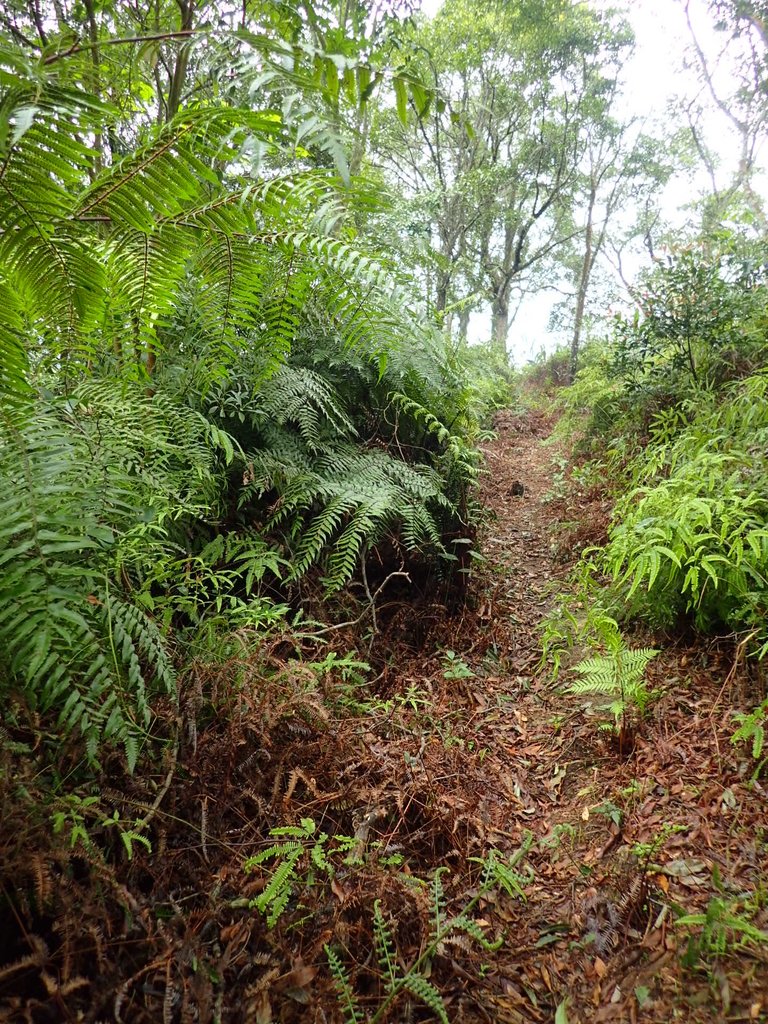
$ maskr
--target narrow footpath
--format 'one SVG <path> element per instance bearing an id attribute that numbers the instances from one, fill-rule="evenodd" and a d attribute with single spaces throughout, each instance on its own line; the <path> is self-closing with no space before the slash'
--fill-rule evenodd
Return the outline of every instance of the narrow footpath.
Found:
<path id="1" fill-rule="evenodd" d="M 732 912 L 742 909 L 736 897 L 741 890 L 765 891 L 768 863 L 764 824 L 768 805 L 766 789 L 749 775 L 755 768 L 747 750 L 732 746 L 733 706 L 752 707 L 759 699 L 734 663 L 733 645 L 642 637 L 664 648 L 647 673 L 660 694 L 646 721 L 640 723 L 633 751 L 618 753 L 583 699 L 567 694 L 540 665 L 540 624 L 566 580 L 573 557 L 568 529 L 604 529 L 607 512 L 603 498 L 563 493 L 563 451 L 545 440 L 551 427 L 546 415 L 502 413 L 496 421 L 497 439 L 485 446 L 486 470 L 481 496 L 493 513 L 484 545 L 488 563 L 478 575 L 480 641 L 469 641 L 467 659 L 479 675 L 492 654 L 498 661 L 499 673 L 487 672 L 483 685 L 485 707 L 501 707 L 501 715 L 485 714 L 486 784 L 500 794 L 505 810 L 502 832 L 519 837 L 529 828 L 536 838 L 529 858 L 534 873 L 523 903 L 516 905 L 505 948 L 497 956 L 480 1005 L 489 1021 L 517 1023 L 547 1021 L 591 1022 L 765 1020 L 768 1009 L 768 958 L 765 944 L 737 950 L 738 933 L 723 927 L 725 951 L 715 949 L 712 936 L 686 969 L 681 965 L 692 930 L 675 927 L 676 916 L 706 912 L 733 897 Z M 749 909 L 753 926 L 768 929 L 765 902 Z"/>
<path id="2" fill-rule="evenodd" d="M 133 776 L 130 792 L 111 790 L 107 764 L 101 792 L 121 822 L 144 816 L 147 840 L 123 854 L 115 837 L 108 856 L 68 843 L 45 827 L 17 867 L 19 891 L 36 892 L 34 903 L 23 904 L 5 941 L 11 960 L 0 964 L 0 1021 L 114 1021 L 130 1024 L 340 1024 L 351 1019 L 379 1024 L 546 1024 L 766 1022 L 768 1012 L 768 890 L 768 794 L 748 750 L 732 744 L 734 708 L 751 709 L 761 700 L 732 643 L 630 634 L 628 643 L 663 648 L 648 670 L 649 686 L 660 691 L 629 750 L 618 750 L 585 699 L 567 693 L 567 669 L 556 682 L 541 661 L 541 624 L 567 582 L 577 545 L 599 539 L 609 515 L 605 497 L 573 486 L 546 412 L 500 413 L 494 440 L 487 443 L 479 497 L 488 510 L 474 573 L 461 595 L 391 569 L 374 616 L 350 598 L 341 626 L 281 630 L 222 663 L 194 665 L 181 698 L 188 728 L 154 773 Z M 202 693 L 215 694 L 219 713 L 197 723 Z M 442 923 L 466 911 L 464 932 L 442 933 Z M 5 827 L 27 834 L 18 813 Z M 489 856 L 508 873 L 489 875 Z"/>

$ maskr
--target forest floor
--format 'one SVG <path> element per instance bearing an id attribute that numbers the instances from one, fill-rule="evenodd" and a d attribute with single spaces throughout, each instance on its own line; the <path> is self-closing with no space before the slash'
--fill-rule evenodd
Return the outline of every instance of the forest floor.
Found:
<path id="1" fill-rule="evenodd" d="M 429 882 L 439 867 L 448 911 L 457 915 L 472 900 L 471 917 L 488 939 L 504 939 L 498 952 L 486 952 L 466 933 L 441 943 L 423 977 L 440 991 L 450 1024 L 513 1024 L 768 1020 L 768 946 L 761 942 L 739 950 L 740 924 L 768 931 L 768 799 L 747 751 L 732 745 L 733 708 L 753 708 L 758 699 L 731 643 L 665 637 L 648 677 L 661 694 L 627 748 L 619 750 L 584 705 L 541 669 L 541 622 L 566 581 L 573 549 L 604 532 L 610 508 L 601 493 L 579 494 L 563 471 L 568 454 L 549 441 L 553 420 L 541 411 L 498 415 L 496 439 L 485 444 L 481 498 L 490 511 L 482 546 L 484 557 L 458 610 L 393 577 L 380 604 L 368 651 L 356 624 L 333 634 L 338 657 L 300 650 L 296 640 L 276 635 L 247 675 L 238 661 L 236 691 L 223 670 L 200 665 L 185 694 L 187 727 L 154 775 L 116 784 L 107 764 L 101 792 L 125 821 L 142 814 L 154 851 L 135 841 L 129 858 L 112 828 L 92 826 L 110 856 L 29 822 L 4 790 L 3 886 L 16 889 L 14 919 L 0 935 L 0 1020 L 60 1021 L 332 1022 L 342 1019 L 325 949 L 333 947 L 350 972 L 361 1016 L 381 1008 L 386 979 L 374 948 L 374 905 L 389 928 L 392 956 L 402 972 L 419 961 L 432 927 Z M 305 828 L 293 883 L 271 929 L 253 904 L 270 892 L 280 854 L 244 872 L 244 861 L 282 839 L 269 829 Z M 523 851 L 515 870 L 525 897 L 500 886 L 478 895 L 481 864 L 491 848 L 505 861 Z M 434 1021 L 414 988 L 402 990 L 384 1021 Z M 708 913 L 709 925 L 698 962 L 683 966 L 688 936 L 703 931 L 674 924 L 680 914 Z M 189 728 L 203 695 L 219 702 L 222 714 Z M 369 684 L 354 660 L 368 660 L 379 673 Z M 36 767 L 30 758 L 22 782 L 34 793 Z"/>
<path id="2" fill-rule="evenodd" d="M 582 546 L 603 541 L 611 507 L 602 490 L 580 494 L 564 471 L 569 453 L 545 440 L 553 424 L 546 416 L 500 414 L 497 440 L 487 445 L 483 500 L 496 515 L 485 544 L 488 563 L 477 583 L 505 672 L 484 678 L 480 704 L 506 708 L 501 717 L 486 714 L 486 743 L 494 756 L 487 784 L 496 788 L 506 807 L 506 830 L 516 836 L 529 827 L 539 841 L 530 856 L 535 875 L 509 929 L 510 939 L 485 982 L 497 990 L 480 1001 L 492 1021 L 552 1021 L 552 1006 L 564 1004 L 563 1021 L 728 1021 L 768 1019 L 768 947 L 736 950 L 738 932 L 728 929 L 716 910 L 744 892 L 758 892 L 752 924 L 767 930 L 768 792 L 752 775 L 755 767 L 746 750 L 732 746 L 734 708 L 750 709 L 759 700 L 731 642 L 706 644 L 694 637 L 637 637 L 636 647 L 656 642 L 662 653 L 648 668 L 650 684 L 660 695 L 646 721 L 639 722 L 628 749 L 620 750 L 579 698 L 564 692 L 564 682 L 539 669 L 542 621 L 567 579 L 569 564 Z M 689 936 L 703 930 L 675 927 L 676 916 L 708 911 L 715 926 L 689 967 L 682 966 Z"/>

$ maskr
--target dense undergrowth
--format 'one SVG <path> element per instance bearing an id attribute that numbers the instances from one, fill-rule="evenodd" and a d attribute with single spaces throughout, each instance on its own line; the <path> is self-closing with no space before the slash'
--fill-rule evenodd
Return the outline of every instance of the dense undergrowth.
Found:
<path id="1" fill-rule="evenodd" d="M 277 6 L 263 35 L 242 31 L 183 38 L 176 51 L 213 90 L 168 102 L 155 120 L 129 66 L 112 70 L 131 102 L 119 110 L 105 99 L 98 46 L 65 35 L 34 58 L 9 42 L 0 49 L 0 694 L 0 912 L 0 1011 L 20 1020 L 301 1021 L 318 975 L 316 1019 L 374 1024 L 390 1019 L 474 1019 L 478 992 L 534 881 L 533 858 L 545 878 L 574 827 L 548 821 L 565 773 L 557 763 L 533 800 L 525 773 L 550 764 L 517 705 L 533 685 L 530 650 L 506 632 L 517 619 L 508 593 L 499 624 L 486 607 L 494 588 L 467 590 L 485 512 L 476 493 L 490 413 L 512 403 L 518 381 L 486 348 L 456 343 L 434 321 L 396 255 L 371 243 L 388 209 L 379 178 L 349 173 L 339 96 L 362 121 L 374 87 L 390 79 L 400 120 L 438 100 L 403 64 L 393 74 L 361 57 L 297 43 L 302 24 Z M 561 392 L 562 428 L 579 441 L 570 483 L 611 497 L 614 514 L 601 545 L 586 548 L 575 570 L 575 587 L 545 627 L 545 655 L 585 641 L 599 650 L 575 667 L 572 696 L 596 695 L 622 758 L 632 753 L 631 725 L 659 696 L 645 678 L 660 649 L 629 643 L 630 622 L 734 635 L 738 651 L 760 667 L 768 649 L 768 413 L 765 243 L 725 236 L 673 256 L 649 276 L 638 316 L 617 322 L 612 344 L 588 349 L 575 384 Z M 759 944 L 766 936 L 722 896 L 719 914 L 681 916 L 715 947 L 728 928 Z M 649 894 L 649 852 L 633 899 L 618 903 L 624 925 L 660 906 Z M 767 703 L 732 724 L 761 760 Z M 535 1011 L 564 1020 L 567 1006 L 544 973 L 545 993 L 526 992 Z M 568 360 L 560 355 L 528 376 L 526 387 L 564 384 Z M 528 953 L 559 942 L 571 926 L 559 920 L 528 941 Z M 573 932 L 576 953 L 605 937 Z M 160 71 L 155 53 L 139 48 L 136 60 Z M 505 497 L 524 498 L 527 485 L 515 479 Z M 451 646 L 461 636 L 473 661 Z"/>
<path id="2" fill-rule="evenodd" d="M 245 983 L 244 1019 L 261 1019 L 275 975 L 267 947 L 282 949 L 280 935 L 241 962 L 251 935 L 261 943 L 296 885 L 312 889 L 317 871 L 330 882 L 364 845 L 374 808 L 332 808 L 334 843 L 309 820 L 286 826 L 283 807 L 297 785 L 333 793 L 333 775 L 346 761 L 351 783 L 368 771 L 352 738 L 360 718 L 392 715 L 366 686 L 371 669 L 362 656 L 337 654 L 375 636 L 391 590 L 405 581 L 424 598 L 449 602 L 464 592 L 480 510 L 471 491 L 479 466 L 476 439 L 491 410 L 509 401 L 510 381 L 479 355 L 457 347 L 422 315 L 414 286 L 387 255 L 369 250 L 358 226 L 383 204 L 366 181 L 348 177 L 334 129 L 311 106 L 322 107 L 323 86 L 288 66 L 267 37 L 238 43 L 241 58 L 269 71 L 263 110 L 223 103 L 186 108 L 159 126 L 131 124 L 108 166 L 88 142 L 116 112 L 48 66 L 3 51 L 0 215 L 2 268 L 0 471 L 3 552 L 0 558 L 0 799 L 3 808 L 1 976 L 5 1010 L 27 1015 L 88 1012 L 123 1019 L 221 1019 L 225 980 Z M 397 902 L 408 889 L 395 854 L 382 850 L 363 865 L 359 902 L 377 896 L 360 941 L 372 934 L 391 983 L 375 1020 L 404 994 L 443 1007 L 420 965 L 400 975 L 381 901 Z M 224 945 L 193 938 L 202 874 L 176 862 L 167 845 L 173 822 L 188 822 L 208 875 L 208 836 L 215 833 L 223 894 L 211 897 Z M 446 914 L 439 872 L 433 880 L 432 926 L 424 891 L 413 894 L 414 926 L 434 927 L 433 946 L 460 939 L 488 944 L 468 902 L 463 914 Z M 261 895 L 244 873 L 273 827 L 285 860 Z M 170 955 L 164 997 L 142 999 L 142 979 L 160 948 Z M 483 894 L 518 877 L 491 858 L 477 872 Z M 336 168 L 305 169 L 296 141 L 340 158 Z M 327 953 L 345 1001 L 352 999 L 342 951 Z M 138 958 L 116 970 L 113 942 L 134 944 Z M 173 954 L 169 929 L 192 929 Z M 361 104 L 370 80 L 362 69 L 354 80 Z M 81 971 L 95 957 L 99 992 Z M 251 910 L 245 939 L 239 934 L 243 898 Z M 351 789 L 376 792 L 375 777 Z M 302 770 L 314 750 L 313 778 Z"/>
<path id="3" fill-rule="evenodd" d="M 376 559 L 384 576 L 420 560 L 436 580 L 449 580 L 466 567 L 475 522 L 468 492 L 478 464 L 471 441 L 494 394 L 435 330 L 419 322 L 390 266 L 355 242 L 352 220 L 365 187 L 352 191 L 331 173 L 287 170 L 258 180 L 238 172 L 238 154 L 257 141 L 280 152 L 271 116 L 229 107 L 187 112 L 148 137 L 137 151 L 97 174 L 93 154 L 71 136 L 72 121 L 86 134 L 105 112 L 96 100 L 18 76 L 5 94 L 3 283 L 10 311 L 3 337 L 5 362 L 2 452 L 4 579 L 1 598 L 4 690 L 57 734 L 81 738 L 92 765 L 108 743 L 123 743 L 131 771 L 151 728 L 153 697 L 178 700 L 177 678 L 190 647 L 216 654 L 227 633 L 302 611 L 302 585 L 312 577 L 332 594 Z"/>
<path id="4" fill-rule="evenodd" d="M 768 650 L 768 381 L 766 252 L 764 242 L 728 236 L 672 255 L 647 277 L 641 310 L 631 319 L 618 318 L 611 344 L 592 347 L 573 385 L 560 393 L 564 414 L 560 430 L 577 435 L 577 457 L 573 474 L 582 492 L 607 492 L 614 507 L 604 542 L 586 545 L 574 573 L 575 593 L 563 601 L 545 630 L 545 648 L 558 665 L 562 651 L 579 638 L 602 645 L 618 624 L 642 621 L 655 630 L 674 630 L 688 625 L 704 634 L 729 634 L 758 672 Z M 765 703 L 741 722 L 735 738 L 752 741 L 755 757 L 762 757 Z M 552 375 L 564 357 L 554 357 L 552 370 L 535 370 Z"/>

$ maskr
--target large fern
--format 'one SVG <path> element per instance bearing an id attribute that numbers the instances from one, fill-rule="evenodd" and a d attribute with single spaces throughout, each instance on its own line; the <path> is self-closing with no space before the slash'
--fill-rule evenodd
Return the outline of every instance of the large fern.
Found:
<path id="1" fill-rule="evenodd" d="M 448 362 L 437 357 L 438 342 L 409 307 L 405 286 L 386 259 L 364 250 L 355 239 L 354 215 L 366 192 L 330 171 L 255 172 L 247 154 L 257 145 L 275 155 L 291 134 L 286 111 L 299 111 L 304 141 L 320 144 L 327 127 L 304 106 L 288 104 L 282 113 L 217 105 L 183 110 L 167 125 L 142 131 L 136 148 L 109 166 L 98 166 L 88 140 L 114 112 L 86 94 L 64 88 L 46 63 L 27 63 L 0 51 L 0 297 L 5 313 L 0 330 L 0 472 L 5 550 L 0 561 L 0 605 L 5 687 L 21 687 L 29 703 L 57 717 L 61 731 L 83 736 L 92 760 L 105 740 L 121 740 L 132 766 L 150 720 L 153 694 L 174 695 L 173 638 L 222 610 L 224 598 L 241 611 L 266 578 L 298 577 L 320 563 L 330 590 L 348 581 L 365 553 L 385 539 L 404 550 L 443 555 L 445 532 L 461 533 L 460 494 L 471 467 L 460 438 L 461 402 L 451 409 Z M 377 416 L 383 435 L 378 447 L 361 411 Z"/>
<path id="2" fill-rule="evenodd" d="M 109 567 L 117 536 L 107 520 L 95 511 L 104 505 L 103 482 L 97 474 L 83 473 L 88 454 L 79 440 L 52 411 L 37 410 L 34 421 L 20 428 L 6 417 L 0 432 L 0 478 L 4 483 L 0 509 L 4 550 L 0 559 L 0 641 L 5 686 L 18 684 L 31 706 L 55 713 L 63 733 L 77 732 L 85 739 L 88 756 L 94 759 L 103 740 L 115 740 L 124 743 L 130 768 L 135 764 L 138 747 L 150 721 L 149 693 L 159 690 L 172 696 L 175 691 L 175 673 L 157 628 L 139 609 L 116 598 L 110 589 Z M 130 508 L 132 491 L 127 477 L 111 475 L 109 501 Z"/>
<path id="3" fill-rule="evenodd" d="M 292 551 L 293 577 L 298 578 L 323 556 L 327 565 L 326 585 L 336 590 L 352 576 L 363 548 L 379 542 L 388 533 L 408 550 L 443 552 L 439 515 L 453 511 L 439 474 L 427 465 L 411 465 L 379 447 L 365 448 L 354 442 L 355 431 L 339 397 L 316 375 L 306 370 L 285 368 L 262 388 L 258 402 L 251 405 L 249 416 L 258 433 L 259 447 L 247 453 L 247 480 L 239 499 L 241 510 L 271 494 L 275 499 L 264 524 L 268 531 L 280 529 Z"/>

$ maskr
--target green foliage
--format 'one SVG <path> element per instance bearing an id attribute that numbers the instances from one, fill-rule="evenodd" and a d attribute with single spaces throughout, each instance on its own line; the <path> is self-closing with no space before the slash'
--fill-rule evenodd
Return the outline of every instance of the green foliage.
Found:
<path id="1" fill-rule="evenodd" d="M 554 352 L 549 354 L 543 349 L 520 370 L 520 377 L 523 384 L 542 393 L 546 393 L 564 388 L 569 382 L 570 351 L 566 348 L 559 348 Z"/>
<path id="2" fill-rule="evenodd" d="M 649 690 L 645 681 L 645 669 L 649 663 L 660 651 L 648 648 L 627 648 L 616 623 L 612 623 L 614 628 L 602 631 L 608 653 L 583 660 L 572 668 L 581 677 L 567 687 L 568 692 L 578 695 L 593 694 L 604 699 L 600 709 L 607 710 L 613 717 L 617 729 L 633 711 L 642 716 L 656 695 L 656 691 Z"/>
<path id="3" fill-rule="evenodd" d="M 579 643 L 598 649 L 617 637 L 617 620 L 618 610 L 606 592 L 598 572 L 597 558 L 600 549 L 587 548 L 571 574 L 573 586 L 571 592 L 559 594 L 557 601 L 541 624 L 542 650 L 541 667 L 550 663 L 553 679 L 557 679 L 561 670 L 563 657 Z"/>
<path id="4" fill-rule="evenodd" d="M 174 697 L 177 683 L 171 659 L 156 624 L 138 607 L 126 601 L 110 586 L 110 571 L 120 540 L 117 530 L 125 518 L 139 513 L 122 471 L 113 475 L 107 490 L 98 463 L 93 461 L 83 436 L 69 429 L 56 407 L 39 406 L 36 416 L 20 426 L 7 417 L 0 426 L 0 474 L 5 488 L 0 506 L 3 514 L 0 604 L 3 678 L 18 683 L 30 705 L 41 712 L 56 712 L 59 728 L 65 733 L 76 731 L 84 738 L 88 757 L 95 761 L 101 741 L 122 742 L 131 771 L 151 718 L 150 697 L 154 692 Z"/>
<path id="5" fill-rule="evenodd" d="M 605 567 L 636 609 L 652 611 L 657 620 L 668 623 L 686 611 L 702 629 L 710 629 L 720 624 L 750 633 L 761 655 L 768 649 L 765 609 L 768 596 L 768 500 L 765 495 L 768 484 L 768 377 L 761 373 L 733 386 L 721 406 L 703 400 L 686 425 L 660 419 L 654 444 L 636 460 L 633 472 L 638 485 L 618 505 L 604 557 Z"/>
<path id="6" fill-rule="evenodd" d="M 346 1024 L 362 1024 L 365 1020 L 364 1012 L 358 1003 L 351 981 L 349 972 L 338 953 L 331 947 L 326 945 L 325 950 L 328 960 L 329 968 L 335 984 L 337 995 Z"/>
<path id="7" fill-rule="evenodd" d="M 569 1024 L 569 1019 L 567 1011 L 568 1003 L 569 1001 L 567 997 L 558 1004 L 555 1014 L 555 1024 Z"/>
<path id="8" fill-rule="evenodd" d="M 635 410 L 624 385 L 613 370 L 611 352 L 591 347 L 583 351 L 580 368 L 571 386 L 564 389 L 558 396 L 563 415 L 556 428 L 559 435 L 576 436 L 577 451 L 591 453 L 593 449 L 602 464 L 612 464 L 614 454 L 619 454 L 624 443 L 625 433 L 630 433 L 635 425 Z"/>
<path id="9" fill-rule="evenodd" d="M 721 894 L 711 897 L 703 913 L 685 914 L 677 918 L 675 926 L 692 930 L 683 959 L 684 966 L 693 967 L 700 962 L 707 964 L 728 955 L 736 955 L 749 946 L 765 947 L 768 943 L 768 932 L 757 927 L 752 920 L 760 907 L 759 901 L 749 894 L 738 897 L 725 895 L 723 887 L 716 875 L 715 883 Z"/>
<path id="10" fill-rule="evenodd" d="M 616 370 L 632 389 L 641 389 L 660 384 L 668 388 L 717 383 L 723 376 L 740 375 L 740 366 L 749 367 L 765 353 L 765 243 L 753 243 L 725 235 L 708 239 L 701 245 L 683 249 L 670 255 L 647 276 L 639 310 L 632 319 L 617 321 Z"/>
<path id="11" fill-rule="evenodd" d="M 103 834 L 108 830 L 114 830 L 119 837 L 128 860 L 132 860 L 135 844 L 140 844 L 147 852 L 152 853 L 151 841 L 139 830 L 144 824 L 141 820 L 134 821 L 133 826 L 122 821 L 117 809 L 109 816 L 101 809 L 101 798 L 97 796 L 82 797 L 77 794 L 69 793 L 54 804 L 55 809 L 49 814 L 54 834 L 67 833 L 70 848 L 74 850 L 79 846 L 90 856 L 100 856 L 101 852 L 95 841 L 95 831 L 100 830 Z"/>
<path id="12" fill-rule="evenodd" d="M 461 679 L 472 678 L 475 674 L 463 659 L 457 656 L 456 652 L 450 650 L 446 650 L 443 655 L 444 660 L 443 675 L 445 679 Z"/>
<path id="13" fill-rule="evenodd" d="M 96 97 L 63 86 L 55 70 L 4 54 L 0 101 L 0 293 L 6 313 L 0 331 L 0 468 L 4 549 L 0 564 L 1 693 L 20 688 L 30 708 L 52 717 L 60 736 L 80 737 L 92 764 L 105 744 L 122 743 L 131 771 L 149 734 L 156 699 L 176 700 L 177 650 L 217 650 L 216 633 L 243 627 L 266 628 L 285 612 L 267 612 L 269 599 L 291 598 L 298 580 L 319 567 L 328 591 L 342 588 L 377 547 L 442 562 L 446 573 L 458 555 L 445 543 L 467 535 L 467 490 L 477 466 L 469 437 L 476 422 L 475 395 L 459 362 L 436 331 L 422 325 L 409 306 L 408 282 L 398 277 L 389 259 L 360 245 L 355 220 L 376 202 L 364 186 L 322 169 L 299 169 L 285 147 L 292 109 L 306 147 L 339 146 L 335 131 L 298 101 L 278 115 L 249 96 L 248 107 L 201 103 L 140 132 L 110 160 L 86 142 L 116 115 Z M 275 41 L 248 40 L 269 64 L 269 89 L 299 88 Z M 247 156 L 256 149 L 294 167 L 262 175 Z M 405 71 L 396 80 L 423 105 L 430 98 Z M 302 80 L 300 89 L 325 88 L 325 84 Z"/>
<path id="14" fill-rule="evenodd" d="M 273 929 L 287 909 L 298 887 L 304 889 L 313 887 L 317 875 L 334 878 L 333 855 L 346 854 L 357 846 L 357 840 L 347 836 L 334 836 L 334 848 L 328 850 L 329 836 L 324 832 L 317 833 L 317 826 L 313 819 L 303 818 L 299 826 L 288 826 L 270 829 L 270 837 L 279 840 L 245 861 L 244 870 L 249 873 L 271 859 L 277 862 L 263 890 L 249 905 L 265 915 L 268 927 Z"/>
<path id="15" fill-rule="evenodd" d="M 690 826 L 665 822 L 650 839 L 642 842 L 637 842 L 632 845 L 632 854 L 638 860 L 640 871 L 644 874 L 660 869 L 656 860 L 670 838 L 678 834 L 687 832 Z"/>
<path id="16" fill-rule="evenodd" d="M 768 698 L 750 713 L 737 713 L 735 718 L 738 723 L 738 727 L 732 738 L 733 743 L 747 742 L 751 743 L 751 752 L 754 759 L 759 761 L 762 757 L 764 749 L 766 724 L 768 717 Z"/>
<path id="17" fill-rule="evenodd" d="M 496 889 L 513 898 L 524 898 L 524 889 L 532 877 L 532 870 L 522 871 L 521 866 L 533 842 L 532 834 L 528 834 L 520 849 L 506 861 L 495 850 L 473 861 L 481 866 L 481 876 L 476 894 L 457 915 L 448 914 L 442 878 L 447 869 L 439 867 L 433 878 L 430 891 L 431 917 L 429 940 L 418 958 L 407 969 L 402 966 L 391 926 L 386 919 L 379 899 L 373 903 L 372 928 L 375 952 L 382 979 L 381 1003 L 369 1018 L 359 1005 L 349 972 L 339 954 L 331 946 L 326 946 L 326 953 L 345 1019 L 352 1022 L 368 1021 L 372 1024 L 383 1020 L 399 998 L 407 992 L 424 1004 L 443 1022 L 448 1020 L 442 998 L 437 988 L 428 980 L 430 964 L 436 954 L 443 953 L 463 935 L 488 953 L 500 949 L 501 939 L 490 941 L 472 914 L 480 900 Z M 274 861 L 263 889 L 250 905 L 265 916 L 268 927 L 273 928 L 290 910 L 291 904 L 321 881 L 328 882 L 335 876 L 336 864 L 341 858 L 348 868 L 360 863 L 359 852 L 361 841 L 349 836 L 330 836 L 318 831 L 315 821 L 304 817 L 298 825 L 270 829 L 270 837 L 276 841 L 245 862 L 245 871 L 252 872 Z M 382 859 L 377 860 L 381 867 L 390 866 Z"/>
<path id="18" fill-rule="evenodd" d="M 588 635 L 601 610 L 613 618 L 637 616 L 665 629 L 687 621 L 703 632 L 724 631 L 735 634 L 745 650 L 759 659 L 768 653 L 768 461 L 768 384 L 765 337 L 768 302 L 765 242 L 722 231 L 668 257 L 648 275 L 636 317 L 618 322 L 612 348 L 584 368 L 564 397 L 569 428 L 584 430 L 583 448 L 598 455 L 595 463 L 618 495 L 605 548 L 585 550 L 574 575 L 575 597 L 564 597 L 544 630 L 545 654 L 559 664 L 560 654 L 580 636 Z M 753 713 L 740 715 L 734 742 L 748 741 L 757 760 L 763 753 L 766 709 L 764 702 Z"/>
<path id="19" fill-rule="evenodd" d="M 381 978 L 381 1000 L 372 1015 L 366 1015 L 360 1006 L 349 973 L 339 955 L 332 947 L 326 946 L 326 953 L 347 1024 L 381 1024 L 404 993 L 409 993 L 430 1010 L 438 1020 L 447 1024 L 449 1020 L 444 1002 L 438 988 L 429 980 L 431 964 L 437 954 L 443 954 L 454 945 L 463 945 L 467 939 L 487 952 L 496 952 L 503 940 L 490 941 L 477 921 L 471 916 L 479 902 L 497 889 L 514 898 L 524 898 L 524 887 L 530 880 L 532 872 L 521 873 L 519 869 L 532 845 L 533 837 L 529 832 L 519 850 L 506 861 L 492 850 L 483 858 L 472 858 L 483 867 L 477 891 L 458 915 L 448 915 L 442 877 L 447 868 L 436 869 L 430 891 L 431 919 L 429 939 L 419 956 L 407 968 L 402 965 L 391 926 L 386 919 L 379 900 L 374 902 L 372 923 L 375 951 Z"/>

